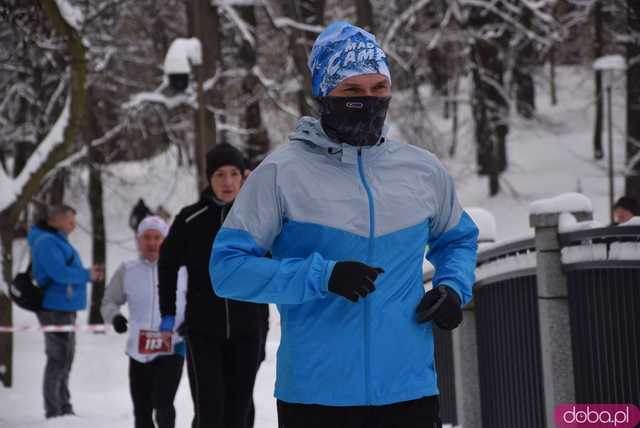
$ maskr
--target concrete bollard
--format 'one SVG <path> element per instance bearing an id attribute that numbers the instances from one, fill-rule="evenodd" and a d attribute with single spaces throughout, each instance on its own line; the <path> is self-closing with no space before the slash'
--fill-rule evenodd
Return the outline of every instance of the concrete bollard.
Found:
<path id="1" fill-rule="evenodd" d="M 458 417 L 458 425 L 463 428 L 482 428 L 480 389 L 477 348 L 476 323 L 474 304 L 472 302 L 463 308 L 464 313 L 463 321 L 459 327 L 452 332 L 454 367 L 456 375 L 455 381 L 456 395 L 456 409 Z"/>
<path id="2" fill-rule="evenodd" d="M 463 307 L 463 321 L 459 327 L 452 332 L 453 349 L 456 394 L 456 404 L 458 419 L 458 425 L 463 428 L 482 428 L 479 373 L 477 348 L 476 315 L 474 301 Z M 478 208 L 468 208 L 464 210 L 472 217 L 479 229 L 479 241 L 480 247 L 495 242 L 496 238 L 496 222 L 494 217 L 489 211 Z"/>
<path id="3" fill-rule="evenodd" d="M 530 215 L 530 226 L 535 229 L 535 236 L 537 267 L 537 288 L 542 368 L 544 384 L 544 403 L 547 428 L 555 427 L 554 410 L 558 404 L 575 403 L 575 398 L 569 312 L 567 296 L 567 283 L 562 268 L 558 226 L 561 212 L 570 212 L 579 221 L 592 220 L 591 202 L 581 194 L 568 194 L 547 200 L 537 201 L 531 204 Z"/>

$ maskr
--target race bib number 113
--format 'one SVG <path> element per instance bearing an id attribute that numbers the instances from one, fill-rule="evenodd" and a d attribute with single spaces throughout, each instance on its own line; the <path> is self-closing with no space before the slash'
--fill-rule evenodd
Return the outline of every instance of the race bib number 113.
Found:
<path id="1" fill-rule="evenodd" d="M 161 332 L 149 330 L 140 330 L 139 337 L 139 352 L 142 354 L 149 354 L 172 353 L 172 332 Z"/>

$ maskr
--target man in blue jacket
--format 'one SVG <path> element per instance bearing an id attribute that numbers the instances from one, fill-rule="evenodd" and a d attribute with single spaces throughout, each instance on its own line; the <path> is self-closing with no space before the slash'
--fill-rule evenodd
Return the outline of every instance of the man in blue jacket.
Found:
<path id="1" fill-rule="evenodd" d="M 49 207 L 45 221 L 32 227 L 29 232 L 28 239 L 32 255 L 32 272 L 38 286 L 43 288 L 44 292 L 42 310 L 37 313 L 41 325 L 55 325 L 62 326 L 75 324 L 76 311 L 86 309 L 86 282 L 103 279 L 103 268 L 97 266 L 87 270 L 83 267 L 78 253 L 70 244 L 67 237 L 76 227 L 76 211 L 67 205 Z M 45 413 L 47 418 L 74 414 L 70 399 L 68 382 L 75 349 L 75 332 L 46 332 L 45 337 L 45 350 L 47 357 L 43 386 Z"/>
<path id="2" fill-rule="evenodd" d="M 445 329 L 454 329 L 462 320 L 461 306 L 470 301 L 476 261 L 477 228 L 457 200 L 453 180 L 435 156 L 425 150 L 387 138 L 384 124 L 391 93 L 391 80 L 386 57 L 373 35 L 344 21 L 329 25 L 315 42 L 309 61 L 312 78 L 312 93 L 320 108 L 320 120 L 303 116 L 289 140 L 266 158 L 247 180 L 214 243 L 210 263 L 211 280 L 217 295 L 235 299 L 279 304 L 282 337 L 278 352 L 276 389 L 280 427 L 441 427 L 433 344 L 432 322 Z M 427 258 L 435 265 L 434 288 L 425 294 L 422 279 L 423 256 L 428 245 Z"/>

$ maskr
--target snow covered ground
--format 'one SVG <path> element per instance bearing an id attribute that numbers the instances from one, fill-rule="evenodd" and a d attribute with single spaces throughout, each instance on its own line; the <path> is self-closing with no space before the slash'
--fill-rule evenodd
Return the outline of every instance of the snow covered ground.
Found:
<path id="1" fill-rule="evenodd" d="M 608 224 L 608 192 L 606 159 L 597 162 L 592 159 L 592 121 L 593 111 L 592 78 L 589 70 L 562 67 L 558 71 L 558 106 L 550 106 L 546 82 L 539 78 L 538 116 L 532 122 L 514 118 L 508 138 L 509 169 L 503 176 L 503 194 L 489 199 L 487 179 L 475 176 L 473 148 L 469 141 L 471 133 L 467 130 L 456 159 L 443 159 L 457 179 L 461 202 L 466 206 L 484 208 L 495 216 L 499 241 L 529 234 L 528 220 L 529 204 L 534 200 L 556 196 L 561 193 L 579 191 L 592 201 L 595 219 Z M 44 421 L 42 406 L 41 381 L 45 358 L 42 334 L 33 331 L 14 335 L 14 386 L 10 389 L 0 388 L 0 428 L 41 428 L 48 427 L 81 428 L 133 427 L 127 376 L 127 359 L 124 354 L 125 338 L 112 332 L 105 334 L 80 333 L 70 385 L 77 416 Z M 175 214 L 178 208 L 196 198 L 193 174 L 177 166 L 178 153 L 173 150 L 158 158 L 142 164 L 114 165 L 106 171 L 105 193 L 108 242 L 108 276 L 112 274 L 122 260 L 135 255 L 133 235 L 127 224 L 130 208 L 142 196 L 152 208 L 162 205 Z M 271 329 L 268 342 L 267 359 L 260 369 L 255 390 L 256 428 L 273 428 L 277 426 L 273 393 L 275 374 L 275 354 L 279 341 L 279 330 L 276 311 L 272 310 Z M 624 113 L 623 81 L 617 82 L 614 101 L 616 186 L 616 197 L 621 195 L 622 188 Z M 72 236 L 72 241 L 79 249 L 85 261 L 90 258 L 90 248 L 88 210 L 82 188 L 76 185 L 71 187 L 70 201 L 79 209 L 79 228 Z M 178 427 L 188 427 L 193 413 L 185 371 L 176 400 Z M 36 320 L 33 314 L 15 308 L 14 325 L 35 324 Z M 17 263 L 27 264 L 23 243 L 17 243 L 15 252 Z M 463 107 L 461 122 L 468 119 L 468 107 Z M 87 313 L 81 313 L 79 323 L 85 323 Z M 86 183 L 87 177 L 75 177 Z"/>

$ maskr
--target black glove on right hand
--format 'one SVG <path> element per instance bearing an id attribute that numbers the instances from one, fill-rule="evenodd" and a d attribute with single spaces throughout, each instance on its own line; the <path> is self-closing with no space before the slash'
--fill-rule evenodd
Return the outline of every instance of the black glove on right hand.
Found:
<path id="1" fill-rule="evenodd" d="M 457 293 L 449 287 L 445 285 L 441 285 L 429 290 L 422 299 L 416 310 L 416 317 L 418 323 L 434 321 L 438 327 L 444 330 L 452 330 L 459 326 L 462 321 L 463 316 L 460 304 L 460 300 Z"/>
<path id="2" fill-rule="evenodd" d="M 125 333 L 128 329 L 127 324 L 128 326 L 128 322 L 127 320 L 123 315 L 119 314 L 113 318 L 112 323 L 116 332 L 120 334 Z"/>
<path id="3" fill-rule="evenodd" d="M 342 262 L 337 262 L 334 267 L 329 282 L 328 287 L 329 291 L 342 296 L 355 303 L 359 298 L 363 298 L 368 294 L 375 290 L 374 283 L 380 273 L 384 273 L 384 269 L 371 267 L 363 263 L 352 261 L 344 261 Z"/>

